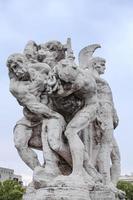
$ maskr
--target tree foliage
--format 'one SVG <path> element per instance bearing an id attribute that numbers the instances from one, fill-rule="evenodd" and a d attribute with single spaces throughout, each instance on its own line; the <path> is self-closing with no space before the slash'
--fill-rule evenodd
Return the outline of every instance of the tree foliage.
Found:
<path id="1" fill-rule="evenodd" d="M 22 197 L 25 190 L 19 183 L 13 180 L 7 180 L 3 182 L 0 182 L 0 200 L 22 200 Z"/>
<path id="2" fill-rule="evenodd" d="M 129 200 L 133 200 L 133 184 L 129 182 L 123 181 L 119 181 L 117 185 L 117 188 L 123 191 L 125 191 L 126 195 L 126 199 Z"/>

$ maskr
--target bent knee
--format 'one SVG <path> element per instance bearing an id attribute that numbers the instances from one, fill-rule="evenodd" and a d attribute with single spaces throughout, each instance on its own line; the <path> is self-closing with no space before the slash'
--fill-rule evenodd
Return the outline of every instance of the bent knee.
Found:
<path id="1" fill-rule="evenodd" d="M 49 144 L 52 150 L 56 152 L 59 152 L 60 151 L 60 147 L 59 143 L 56 143 L 52 141 L 49 141 Z"/>
<path id="2" fill-rule="evenodd" d="M 16 149 L 19 150 L 23 149 L 28 147 L 28 141 L 20 141 L 22 140 L 18 138 L 14 138 L 14 144 Z"/>
<path id="3" fill-rule="evenodd" d="M 52 146 L 52 149 L 56 152 L 60 152 L 60 146 L 55 144 Z"/>
<path id="4" fill-rule="evenodd" d="M 67 129 L 64 133 L 64 134 L 68 140 L 76 136 L 77 136 L 78 132 L 77 128 L 73 127 L 75 128 L 70 127 L 72 128 L 67 128 Z"/>
<path id="5" fill-rule="evenodd" d="M 23 148 L 25 147 L 20 143 L 22 142 L 14 141 L 14 145 L 17 150 L 21 150 Z"/>
<path id="6" fill-rule="evenodd" d="M 22 126 L 23 125 L 19 125 L 15 127 L 14 130 L 14 142 L 15 146 L 17 149 L 21 149 L 27 147 L 28 147 L 28 142 L 31 137 L 32 133 L 32 130 L 29 129 L 29 130 Z"/>

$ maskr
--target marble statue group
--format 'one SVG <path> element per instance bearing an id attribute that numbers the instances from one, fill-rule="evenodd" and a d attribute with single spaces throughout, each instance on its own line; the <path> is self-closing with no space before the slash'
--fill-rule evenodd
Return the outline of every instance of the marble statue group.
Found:
<path id="1" fill-rule="evenodd" d="M 14 143 L 20 157 L 33 171 L 33 180 L 29 187 L 30 193 L 32 194 L 40 190 L 45 189 L 43 197 L 36 196 L 35 200 L 55 199 L 83 199 L 99 199 L 91 196 L 80 198 L 76 197 L 76 193 L 70 197 L 68 193 L 66 198 L 60 196 L 59 193 L 53 197 L 52 194 L 46 194 L 46 189 L 50 188 L 76 187 L 89 188 L 88 191 L 93 191 L 98 190 L 102 191 L 108 190 L 122 197 L 116 187 L 120 174 L 120 155 L 118 146 L 115 138 L 114 131 L 117 126 L 119 121 L 113 100 L 111 89 L 107 81 L 100 75 L 104 74 L 106 67 L 106 59 L 93 56 L 96 49 L 101 47 L 99 44 L 88 45 L 80 51 L 78 56 L 79 64 L 76 64 L 74 54 L 71 45 L 71 39 L 68 38 L 66 44 L 56 41 L 50 41 L 45 43 L 37 44 L 33 41 L 29 41 L 25 47 L 23 53 L 16 53 L 9 56 L 7 60 L 7 65 L 9 73 L 10 83 L 10 91 L 23 108 L 23 118 L 18 121 L 14 128 Z M 41 151 L 43 155 L 43 163 L 40 163 L 35 149 Z M 25 196 L 24 200 L 27 200 L 31 198 Z"/>

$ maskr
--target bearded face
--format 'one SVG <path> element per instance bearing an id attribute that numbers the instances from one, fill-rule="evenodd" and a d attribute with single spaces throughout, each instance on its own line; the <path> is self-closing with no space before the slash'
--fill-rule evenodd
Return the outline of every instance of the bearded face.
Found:
<path id="1" fill-rule="evenodd" d="M 16 76 L 19 80 L 23 80 L 24 78 L 24 80 L 28 78 L 29 78 L 27 69 L 26 68 L 26 61 L 24 56 L 20 54 L 13 54 L 13 55 L 9 57 L 7 61 L 7 65 L 9 69 L 9 73 L 10 72 Z"/>

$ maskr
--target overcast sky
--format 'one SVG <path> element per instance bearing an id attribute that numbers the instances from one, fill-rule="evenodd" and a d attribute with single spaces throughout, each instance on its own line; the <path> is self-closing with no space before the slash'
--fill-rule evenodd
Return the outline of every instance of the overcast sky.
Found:
<path id="1" fill-rule="evenodd" d="M 50 40 L 58 40 L 65 44 L 67 37 L 72 37 L 72 46 L 76 57 L 81 49 L 89 44 L 96 43 L 100 43 L 102 47 L 94 54 L 103 57 L 107 60 L 107 68 L 104 77 L 109 83 L 112 89 L 116 109 L 117 109 L 120 120 L 119 126 L 114 133 L 117 139 L 121 153 L 122 174 L 130 174 L 133 170 L 133 110 L 132 106 L 133 102 L 133 39 L 133 0 L 0 0 L 0 92 L 1 93 L 0 104 L 0 167 L 8 167 L 14 169 L 17 174 L 23 175 L 25 182 L 30 178 L 32 173 L 30 169 L 22 162 L 17 153 L 13 143 L 13 127 L 17 121 L 22 117 L 22 109 L 18 104 L 13 96 L 9 92 L 9 81 L 7 69 L 5 64 L 8 56 L 13 53 L 22 52 L 24 47 L 28 40 L 35 40 L 38 44 Z"/>

